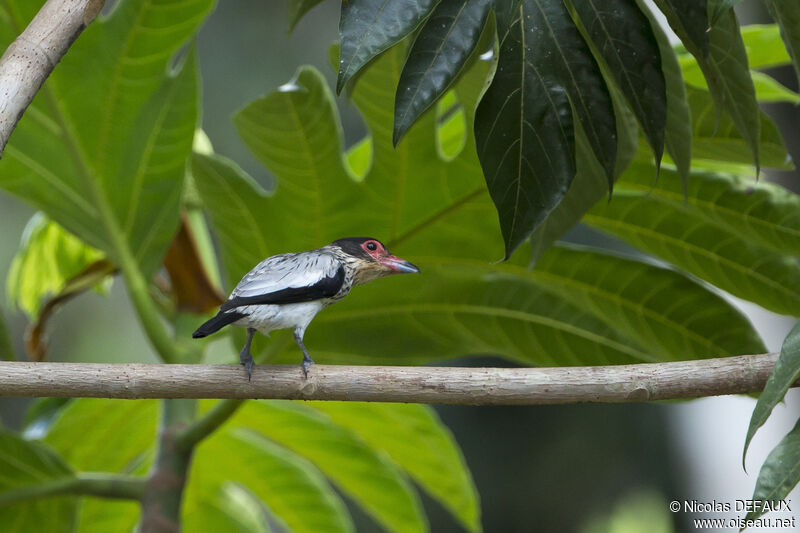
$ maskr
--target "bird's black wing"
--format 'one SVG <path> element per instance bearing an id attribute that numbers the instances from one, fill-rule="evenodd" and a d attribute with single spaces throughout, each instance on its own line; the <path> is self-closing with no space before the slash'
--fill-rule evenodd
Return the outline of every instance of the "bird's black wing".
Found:
<path id="1" fill-rule="evenodd" d="M 340 266 L 332 275 L 323 277 L 313 284 L 296 287 L 288 287 L 261 294 L 249 296 L 233 296 L 220 307 L 221 312 L 243 306 L 252 305 L 275 304 L 285 304 L 305 302 L 332 297 L 336 295 L 343 286 L 345 278 L 344 266 Z"/>

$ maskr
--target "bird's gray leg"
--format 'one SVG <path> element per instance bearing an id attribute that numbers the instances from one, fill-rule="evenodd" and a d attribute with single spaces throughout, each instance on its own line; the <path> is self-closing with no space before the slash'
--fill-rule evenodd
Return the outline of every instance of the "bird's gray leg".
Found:
<path id="1" fill-rule="evenodd" d="M 311 358 L 302 340 L 303 336 L 303 331 L 297 328 L 294 332 L 294 338 L 304 355 L 302 363 L 303 376 L 307 378 L 309 368 L 314 362 Z"/>
<path id="2" fill-rule="evenodd" d="M 250 352 L 250 348 L 253 337 L 256 331 L 254 328 L 247 327 L 247 337 L 246 342 L 240 354 L 240 363 L 244 366 L 246 371 L 248 375 L 248 380 L 252 379 L 251 378 L 252 369 L 254 365 L 254 361 L 252 356 Z"/>

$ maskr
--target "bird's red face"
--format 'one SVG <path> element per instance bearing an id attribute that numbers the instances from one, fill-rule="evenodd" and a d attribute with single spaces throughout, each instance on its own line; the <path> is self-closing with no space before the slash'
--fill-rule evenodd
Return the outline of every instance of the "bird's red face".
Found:
<path id="1" fill-rule="evenodd" d="M 354 284 L 362 284 L 391 274 L 412 273 L 421 272 L 415 265 L 391 254 L 381 242 L 376 239 L 367 237 L 347 237 L 333 242 L 332 246 L 338 247 L 343 254 L 343 260 L 350 264 L 354 273 Z"/>
<path id="2" fill-rule="evenodd" d="M 389 253 L 389 252 L 381 242 L 375 239 L 367 239 L 362 242 L 360 246 L 363 251 L 376 262 L 389 270 L 389 273 L 419 273 L 419 269 L 411 263 Z"/>

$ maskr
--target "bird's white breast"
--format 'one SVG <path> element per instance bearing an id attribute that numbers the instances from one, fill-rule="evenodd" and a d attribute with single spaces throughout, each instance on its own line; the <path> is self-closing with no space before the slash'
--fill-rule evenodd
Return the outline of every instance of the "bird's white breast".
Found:
<path id="1" fill-rule="evenodd" d="M 235 323 L 240 326 L 251 327 L 264 334 L 274 330 L 299 327 L 304 330 L 318 312 L 327 306 L 326 302 L 318 300 L 307 302 L 277 305 L 257 305 L 241 307 L 236 310 L 248 315 Z"/>

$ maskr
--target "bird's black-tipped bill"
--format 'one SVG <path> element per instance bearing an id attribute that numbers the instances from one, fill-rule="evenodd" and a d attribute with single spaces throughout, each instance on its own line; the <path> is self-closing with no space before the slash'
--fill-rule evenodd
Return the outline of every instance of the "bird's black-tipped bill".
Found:
<path id="1" fill-rule="evenodd" d="M 416 266 L 408 261 L 402 259 L 395 256 L 389 256 L 380 260 L 380 263 L 390 268 L 397 273 L 419 273 L 420 269 Z"/>

